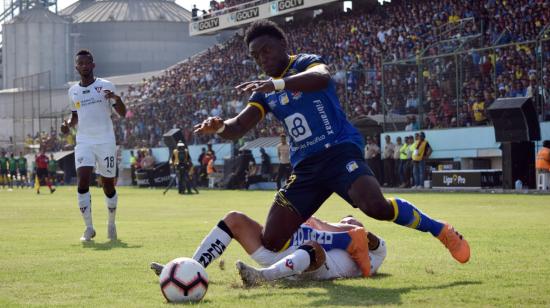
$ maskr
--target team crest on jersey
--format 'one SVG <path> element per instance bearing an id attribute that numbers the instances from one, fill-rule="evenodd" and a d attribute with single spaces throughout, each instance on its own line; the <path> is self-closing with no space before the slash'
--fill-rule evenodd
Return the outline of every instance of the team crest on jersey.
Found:
<path id="1" fill-rule="evenodd" d="M 279 96 L 279 100 L 281 104 L 281 105 L 285 105 L 289 103 L 289 99 L 287 94 L 286 91 L 283 91 Z"/>
<path id="2" fill-rule="evenodd" d="M 83 157 L 79 157 L 77 160 L 80 165 L 82 163 L 84 158 Z"/>
<path id="3" fill-rule="evenodd" d="M 351 161 L 347 163 L 346 168 L 348 171 L 350 173 L 357 169 L 358 167 L 358 165 L 356 161 Z"/>
<path id="4" fill-rule="evenodd" d="M 103 87 L 95 87 L 95 89 L 99 94 L 101 92 L 102 88 Z"/>
<path id="5" fill-rule="evenodd" d="M 75 102 L 75 107 L 76 109 L 80 109 L 81 105 L 80 101 L 76 101 L 78 102 Z"/>

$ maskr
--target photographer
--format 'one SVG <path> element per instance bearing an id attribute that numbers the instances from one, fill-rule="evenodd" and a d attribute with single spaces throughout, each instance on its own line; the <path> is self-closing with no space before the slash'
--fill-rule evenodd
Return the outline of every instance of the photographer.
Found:
<path id="1" fill-rule="evenodd" d="M 172 161 L 172 165 L 176 171 L 178 176 L 178 190 L 179 194 L 185 194 L 186 188 L 188 194 L 192 194 L 191 189 L 191 181 L 189 177 L 189 171 L 192 165 L 189 153 L 186 145 L 182 141 L 178 141 L 177 148 L 173 150 L 171 161 Z"/>

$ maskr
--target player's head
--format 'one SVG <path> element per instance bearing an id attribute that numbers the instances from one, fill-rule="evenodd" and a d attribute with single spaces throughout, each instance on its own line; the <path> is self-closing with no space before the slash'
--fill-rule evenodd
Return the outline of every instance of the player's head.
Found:
<path id="1" fill-rule="evenodd" d="M 95 65 L 92 53 L 88 50 L 84 49 L 77 51 L 75 58 L 75 68 L 78 72 L 81 77 L 89 77 L 93 76 L 93 71 L 95 67 Z"/>
<path id="2" fill-rule="evenodd" d="M 288 43 L 286 35 L 282 29 L 276 23 L 266 20 L 260 20 L 251 24 L 246 31 L 244 39 L 245 43 L 247 44 L 250 55 L 266 74 L 273 77 L 278 77 L 283 73 L 288 63 L 288 57 L 286 50 Z"/>
<path id="3" fill-rule="evenodd" d="M 348 224 L 353 225 L 360 227 L 364 227 L 364 226 L 361 222 L 351 215 L 350 215 L 343 217 L 340 222 L 340 223 L 344 224 Z"/>
<path id="4" fill-rule="evenodd" d="M 280 139 L 282 143 L 286 143 L 286 136 L 284 133 L 280 135 Z"/>

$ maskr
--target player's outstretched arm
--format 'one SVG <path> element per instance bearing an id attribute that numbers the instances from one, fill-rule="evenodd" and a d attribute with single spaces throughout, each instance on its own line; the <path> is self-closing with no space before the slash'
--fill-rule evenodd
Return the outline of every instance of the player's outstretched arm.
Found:
<path id="1" fill-rule="evenodd" d="M 248 105 L 240 114 L 233 118 L 224 121 L 224 120 L 219 117 L 209 117 L 201 123 L 194 126 L 194 133 L 206 135 L 217 134 L 223 138 L 232 140 L 239 139 L 254 127 L 255 127 L 262 117 L 261 111 L 256 107 Z"/>
<path id="2" fill-rule="evenodd" d="M 308 69 L 295 75 L 289 76 L 282 79 L 284 82 L 284 89 L 291 91 L 297 91 L 308 92 L 321 90 L 326 88 L 329 84 L 331 77 L 328 67 L 324 64 L 317 64 Z M 260 80 L 245 82 L 235 87 L 239 92 L 254 92 L 269 93 L 275 91 L 275 83 L 271 80 Z"/>
<path id="3" fill-rule="evenodd" d="M 285 89 L 291 91 L 299 91 L 308 92 L 321 90 L 327 88 L 329 84 L 331 77 L 330 73 L 326 64 L 318 64 L 313 66 L 306 70 L 295 75 L 289 76 L 284 78 L 285 84 Z"/>

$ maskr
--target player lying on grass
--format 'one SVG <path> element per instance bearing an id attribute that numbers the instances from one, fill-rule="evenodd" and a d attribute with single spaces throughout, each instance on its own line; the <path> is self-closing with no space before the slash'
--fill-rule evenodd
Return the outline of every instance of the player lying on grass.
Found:
<path id="1" fill-rule="evenodd" d="M 293 276 L 297 278 L 318 280 L 370 276 L 376 273 L 386 256 L 386 246 L 384 241 L 364 229 L 362 224 L 354 218 L 350 216 L 344 218 L 338 223 L 328 223 L 312 217 L 302 224 L 292 237 L 283 251 L 277 253 L 268 250 L 261 244 L 261 233 L 263 226 L 243 213 L 235 212 L 230 212 L 219 222 L 203 240 L 193 256 L 195 260 L 202 264 L 205 268 L 223 253 L 233 238 L 237 240 L 249 255 L 261 266 L 266 268 L 256 269 L 238 261 L 237 266 L 245 286 L 252 286 L 262 281 L 270 281 Z M 163 265 L 153 262 L 150 266 L 158 276 L 162 270 Z"/>

